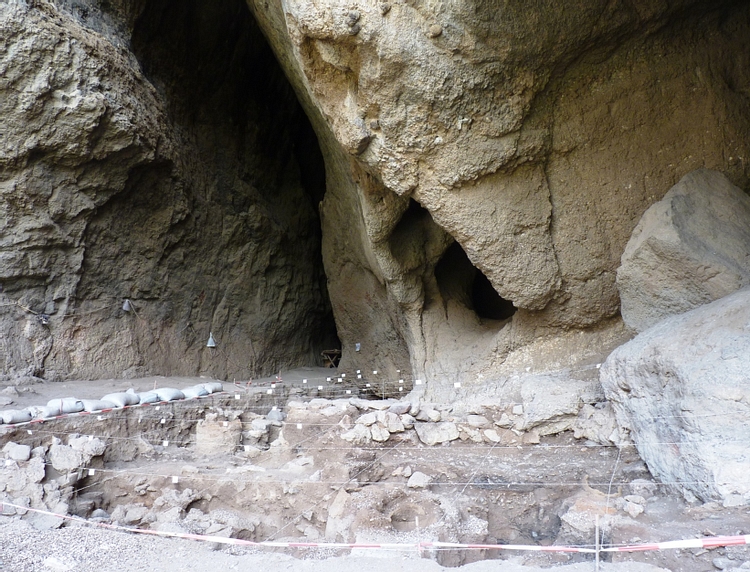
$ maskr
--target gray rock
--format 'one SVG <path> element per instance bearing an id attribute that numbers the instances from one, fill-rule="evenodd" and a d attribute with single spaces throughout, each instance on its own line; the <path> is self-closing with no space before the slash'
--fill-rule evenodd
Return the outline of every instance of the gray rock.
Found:
<path id="1" fill-rule="evenodd" d="M 390 435 L 388 428 L 379 423 L 376 423 L 369 428 L 371 433 L 371 437 L 373 441 L 381 442 L 385 442 L 389 439 Z"/>
<path id="2" fill-rule="evenodd" d="M 62 473 L 66 473 L 83 467 L 83 454 L 69 446 L 56 444 L 50 445 L 49 455 L 49 459 L 54 469 Z"/>
<path id="3" fill-rule="evenodd" d="M 467 422 L 469 426 L 476 428 L 482 428 L 488 426 L 490 422 L 485 416 L 471 414 L 467 416 Z"/>
<path id="4" fill-rule="evenodd" d="M 428 487 L 432 479 L 427 475 L 419 471 L 415 471 L 409 478 L 407 482 L 407 487 L 409 488 L 422 489 Z"/>
<path id="5" fill-rule="evenodd" d="M 681 313 L 725 296 L 750 283 L 750 197 L 732 184 L 721 172 L 700 169 L 685 175 L 660 201 L 649 208 L 638 223 L 622 256 L 621 265 L 617 272 L 617 283 L 620 294 L 623 319 L 627 325 L 640 332 L 669 316 Z"/>
<path id="6" fill-rule="evenodd" d="M 19 444 L 12 442 L 8 442 L 3 449 L 3 451 L 8 459 L 19 461 L 29 461 L 31 454 L 31 446 Z"/>
<path id="7" fill-rule="evenodd" d="M 615 350 L 601 368 L 601 383 L 612 404 L 620 426 L 629 430 L 641 456 L 656 479 L 666 483 L 684 482 L 683 490 L 706 502 L 714 500 L 733 505 L 750 503 L 750 483 L 747 478 L 750 449 L 746 426 L 750 409 L 750 287 L 686 313 L 666 319 Z"/>
<path id="8" fill-rule="evenodd" d="M 341 438 L 353 444 L 364 444 L 371 440 L 371 432 L 369 427 L 361 424 L 355 424 L 353 428 L 349 431 L 342 433 Z"/>
<path id="9" fill-rule="evenodd" d="M 415 423 L 414 427 L 421 441 L 428 445 L 433 445 L 451 441 L 459 438 L 459 431 L 455 423 L 449 422 L 439 422 L 437 423 Z"/>
<path id="10" fill-rule="evenodd" d="M 377 414 L 374 412 L 370 412 L 360 416 L 356 421 L 356 423 L 366 426 L 370 426 L 377 422 Z"/>
<path id="11" fill-rule="evenodd" d="M 397 402 L 389 407 L 388 411 L 397 415 L 406 414 L 410 412 L 412 408 L 412 404 L 408 402 Z"/>

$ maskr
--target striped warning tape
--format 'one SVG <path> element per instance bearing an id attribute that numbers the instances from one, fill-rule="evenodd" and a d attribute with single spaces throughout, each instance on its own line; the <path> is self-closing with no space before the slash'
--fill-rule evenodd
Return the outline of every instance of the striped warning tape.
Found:
<path id="1" fill-rule="evenodd" d="M 750 535 L 728 536 L 717 536 L 694 539 L 688 539 L 655 543 L 596 548 L 579 546 L 490 544 L 472 544 L 431 541 L 422 541 L 410 543 L 344 543 L 263 541 L 259 542 L 235 538 L 207 535 L 172 532 L 124 527 L 119 525 L 100 522 L 94 522 L 75 516 L 59 514 L 0 501 L 0 514 L 5 513 L 5 507 L 11 507 L 17 510 L 27 511 L 111 530 L 155 536 L 176 538 L 231 545 L 273 548 L 322 548 L 345 549 L 374 549 L 408 551 L 443 550 L 491 550 L 582 553 L 594 554 L 598 552 L 635 552 L 693 548 L 713 548 L 727 546 L 750 544 Z"/>

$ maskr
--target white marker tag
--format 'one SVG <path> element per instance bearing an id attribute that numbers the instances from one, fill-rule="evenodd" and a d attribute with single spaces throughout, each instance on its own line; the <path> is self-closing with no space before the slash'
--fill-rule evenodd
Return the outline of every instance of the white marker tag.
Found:
<path id="1" fill-rule="evenodd" d="M 418 379 L 414 381 L 416 385 L 420 385 L 422 384 L 422 380 Z"/>
<path id="2" fill-rule="evenodd" d="M 89 441 L 93 441 L 94 438 L 93 435 L 89 435 L 88 438 Z"/>
<path id="3" fill-rule="evenodd" d="M 296 426 L 296 427 L 298 430 L 302 430 L 303 427 L 301 423 L 298 423 Z"/>
<path id="4" fill-rule="evenodd" d="M 224 427 L 228 427 L 229 424 L 228 421 L 224 421 L 223 424 Z"/>
<path id="5" fill-rule="evenodd" d="M 344 373 L 342 373 L 341 377 L 344 378 L 346 377 L 346 374 Z"/>
<path id="6" fill-rule="evenodd" d="M 337 380 L 340 384 L 343 380 L 343 378 L 338 378 Z"/>
<path id="7" fill-rule="evenodd" d="M 455 382 L 454 384 L 454 388 L 459 388 L 461 387 L 461 383 L 459 382 Z"/>
<path id="8" fill-rule="evenodd" d="M 306 379 L 304 379 L 302 380 L 303 384 L 307 384 L 308 380 Z"/>
<path id="9" fill-rule="evenodd" d="M 179 480 L 178 476 L 172 476 L 172 482 L 173 484 L 177 484 L 179 481 Z"/>
<path id="10" fill-rule="evenodd" d="M 358 374 L 357 377 L 357 379 L 362 379 L 362 375 L 360 374 Z"/>
<path id="11" fill-rule="evenodd" d="M 104 419 L 105 418 L 101 415 L 98 415 L 97 418 L 98 421 L 103 421 Z"/>
<path id="12" fill-rule="evenodd" d="M 367 383 L 366 386 L 368 388 L 372 387 L 371 386 L 371 384 Z"/>
<path id="13" fill-rule="evenodd" d="M 377 370 L 373 370 L 373 374 L 376 375 L 377 375 L 378 371 L 377 373 Z"/>
<path id="14" fill-rule="evenodd" d="M 323 390 L 323 386 L 321 384 L 319 387 L 318 385 L 318 390 L 321 391 Z"/>
<path id="15" fill-rule="evenodd" d="M 33 432 L 31 430 L 27 430 L 27 432 L 29 435 L 33 435 Z"/>
<path id="16" fill-rule="evenodd" d="M 6 459 L 5 462 L 5 466 L 7 466 L 8 467 L 13 465 L 13 461 L 10 459 Z"/>
<path id="17" fill-rule="evenodd" d="M 356 370 L 356 373 L 359 374 L 362 372 L 360 370 Z"/>
<path id="18" fill-rule="evenodd" d="M 270 395 L 271 394 L 273 394 L 273 389 L 268 389 L 266 393 Z"/>
<path id="19" fill-rule="evenodd" d="M 396 372 L 399 373 L 402 371 L 399 369 L 397 369 Z"/>
<path id="20" fill-rule="evenodd" d="M 347 395 L 351 394 L 351 390 L 346 390 L 346 394 L 349 394 Z"/>
<path id="21" fill-rule="evenodd" d="M 333 379 L 331 377 L 327 377 L 326 380 L 328 382 L 329 382 Z"/>
<path id="22" fill-rule="evenodd" d="M 244 445 L 244 450 L 245 452 L 249 452 L 251 448 L 250 445 Z"/>
<path id="23" fill-rule="evenodd" d="M 276 386 L 276 384 L 274 383 L 273 384 L 272 382 L 271 387 L 273 390 Z"/>
<path id="24" fill-rule="evenodd" d="M 88 475 L 90 476 L 94 476 L 96 471 L 93 468 L 88 470 Z"/>
<path id="25" fill-rule="evenodd" d="M 162 444 L 164 448 L 169 446 L 169 442 L 168 440 L 164 440 Z"/>
<path id="26" fill-rule="evenodd" d="M 399 392 L 402 392 L 403 391 L 403 387 L 399 387 Z"/>
<path id="27" fill-rule="evenodd" d="M 272 411 L 276 411 L 277 410 L 277 406 L 273 406 L 272 409 Z"/>
<path id="28" fill-rule="evenodd" d="M 155 409 L 155 411 L 159 411 L 160 410 L 160 406 L 156 406 Z"/>
<path id="29" fill-rule="evenodd" d="M 165 424 L 166 420 L 167 419 L 162 418 L 160 421 L 160 424 Z"/>
<path id="30" fill-rule="evenodd" d="M 236 393 L 234 397 L 236 401 L 237 400 L 240 400 L 240 394 Z"/>

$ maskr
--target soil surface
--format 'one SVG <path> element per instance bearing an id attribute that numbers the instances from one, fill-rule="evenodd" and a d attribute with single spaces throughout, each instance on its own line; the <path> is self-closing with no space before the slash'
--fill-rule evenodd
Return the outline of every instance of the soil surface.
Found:
<path id="1" fill-rule="evenodd" d="M 388 442 L 353 445 L 341 439 L 343 417 L 359 414 L 346 400 L 356 396 L 359 390 L 336 377 L 335 370 L 303 369 L 250 383 L 224 383 L 224 393 L 193 401 L 49 421 L 13 431 L 6 427 L 0 439 L 37 446 L 53 436 L 63 441 L 71 435 L 91 435 L 107 443 L 106 453 L 90 465 L 95 471 L 79 479 L 69 512 L 88 518 L 93 508 L 104 510 L 119 524 L 149 530 L 201 533 L 221 514 L 230 513 L 250 524 L 235 525 L 233 537 L 256 541 L 405 543 L 419 540 L 492 544 L 594 546 L 593 514 L 603 514 L 601 543 L 606 546 L 750 533 L 750 511 L 745 507 L 725 508 L 715 504 L 687 503 L 682 497 L 655 482 L 633 448 L 619 449 L 573 438 L 571 431 L 539 438 L 539 443 L 474 443 L 468 440 L 427 447 L 412 430 L 390 435 Z M 158 538 L 91 527 L 75 522 L 41 524 L 28 515 L 0 517 L 2 570 L 243 570 L 262 565 L 264 570 L 405 569 L 423 571 L 466 565 L 470 571 L 497 570 L 511 571 L 576 564 L 566 570 L 594 570 L 593 554 L 473 550 L 383 551 L 328 549 L 263 549 L 178 539 Z M 602 570 L 654 570 L 645 564 L 682 572 L 739 568 L 750 559 L 748 546 L 604 554 Z M 17 388 L 11 407 L 45 404 L 49 399 L 66 397 L 93 398 L 132 387 L 139 391 L 162 387 L 187 387 L 205 379 L 153 377 L 134 380 L 34 384 Z M 259 445 L 209 449 L 195 436 L 213 415 L 242 426 L 244 436 L 253 421 L 272 419 L 272 412 L 291 416 L 270 426 Z M 286 403 L 312 400 L 331 420 L 299 423 Z M 412 487 L 409 477 L 418 472 L 430 476 L 427 487 Z M 151 516 L 128 520 L 125 515 L 132 507 Z M 177 509 L 167 503 L 167 498 L 183 499 Z M 169 520 L 170 510 L 181 515 Z M 329 412 L 341 406 L 338 416 Z"/>

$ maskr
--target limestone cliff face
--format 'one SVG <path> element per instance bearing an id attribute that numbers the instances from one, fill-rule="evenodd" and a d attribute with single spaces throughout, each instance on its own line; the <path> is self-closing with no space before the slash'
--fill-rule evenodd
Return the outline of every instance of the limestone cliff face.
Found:
<path id="1" fill-rule="evenodd" d="M 628 238 L 643 212 L 687 172 L 702 166 L 720 170 L 744 190 L 750 183 L 750 4 L 725 0 L 529 2 L 388 0 L 136 0 L 15 0 L 0 4 L 0 186 L 3 230 L 0 236 L 0 365 L 5 375 L 41 375 L 53 379 L 158 373 L 201 373 L 240 378 L 314 360 L 316 353 L 337 343 L 331 308 L 343 347 L 342 365 L 429 378 L 435 397 L 458 381 L 470 386 L 520 370 L 569 365 L 606 352 L 630 335 L 620 320 L 615 274 Z M 220 344 L 213 352 L 204 346 L 211 330 Z M 130 298 L 138 315 L 121 311 L 123 299 Z"/>
<path id="2" fill-rule="evenodd" d="M 198 373 L 243 378 L 301 363 L 313 363 L 320 350 L 335 340 L 320 256 L 318 202 L 324 191 L 323 167 L 314 134 L 245 5 L 240 0 L 217 3 L 149 2 L 71 2 L 3 2 L 0 6 L 0 206 L 2 213 L 0 244 L 1 309 L 0 370 L 5 376 L 33 375 L 52 379 Z M 211 330 L 219 345 L 215 351 L 205 348 Z M 130 299 L 135 312 L 122 311 L 123 300 Z"/>
<path id="3" fill-rule="evenodd" d="M 720 170 L 745 189 L 750 179 L 750 7 L 745 2 L 546 2 L 424 1 L 249 0 L 250 6 L 302 100 L 325 149 L 328 190 L 323 206 L 323 252 L 345 365 L 390 363 L 431 379 L 436 392 L 456 381 L 468 382 L 520 368 L 567 364 L 606 349 L 623 335 L 615 277 L 621 253 L 640 215 L 684 174 L 702 165 Z"/>

